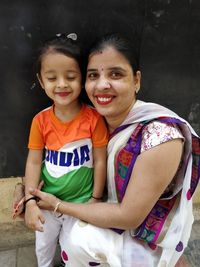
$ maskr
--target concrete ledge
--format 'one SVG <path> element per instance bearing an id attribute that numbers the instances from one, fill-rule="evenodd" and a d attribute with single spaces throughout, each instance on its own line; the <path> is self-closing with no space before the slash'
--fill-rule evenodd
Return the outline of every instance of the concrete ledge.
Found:
<path id="1" fill-rule="evenodd" d="M 34 244 L 35 240 L 35 234 L 30 230 L 26 227 L 22 219 L 18 218 L 14 221 L 12 219 L 12 205 L 13 193 L 16 183 L 21 182 L 21 177 L 17 177 L 15 178 L 6 178 L 0 179 L 0 223 L 0 267 L 36 267 L 37 265 L 35 253 L 35 248 Z M 200 186 L 198 186 L 193 199 L 194 207 L 194 212 L 195 222 L 193 227 L 192 234 L 190 240 L 189 245 L 185 252 L 185 258 L 183 257 L 177 265 L 177 267 L 185 267 L 190 266 L 195 267 L 199 266 L 200 234 Z M 60 250 L 58 245 L 55 260 L 55 266 L 59 266 L 60 262 Z"/>
<path id="2" fill-rule="evenodd" d="M 0 223 L 0 267 L 18 267 L 16 266 L 25 267 L 37 267 L 37 262 L 35 254 L 35 244 L 34 246 L 35 239 L 35 235 L 33 231 L 28 230 L 23 221 L 19 222 L 9 223 Z"/>
<path id="3" fill-rule="evenodd" d="M 13 222 L 12 217 L 12 210 L 13 194 L 15 186 L 18 182 L 21 182 L 21 177 L 18 177 L 14 178 L 1 178 L 0 181 L 0 197 L 1 195 L 0 202 L 0 213 L 1 215 L 0 220 L 0 224 L 5 222 L 6 224 L 7 222 L 11 223 Z M 22 221 L 22 219 L 17 218 L 16 221 Z"/>
<path id="4" fill-rule="evenodd" d="M 35 233 L 27 228 L 24 223 L 23 219 L 18 218 L 13 222 L 12 215 L 12 204 L 14 188 L 17 182 L 21 182 L 21 177 L 16 178 L 6 178 L 0 179 L 0 241 L 0 267 L 37 267 L 37 263 L 35 253 Z M 55 258 L 55 266 L 59 266 L 60 262 L 60 249 L 57 245 L 57 250 Z"/>
<path id="5" fill-rule="evenodd" d="M 37 267 L 37 262 L 35 252 L 35 233 L 26 227 L 23 221 L 18 222 L 10 223 L 1 223 L 0 226 L 0 267 Z M 61 258 L 60 255 L 60 249 L 58 244 L 55 259 L 55 267 L 60 265 Z"/>
<path id="6" fill-rule="evenodd" d="M 20 221 L 22 222 L 6 223 L 1 223 L 0 226 L 0 251 L 4 250 L 13 249 L 26 246 L 34 245 L 35 239 L 35 233 L 27 228 L 24 223 L 24 222 Z"/>
<path id="7" fill-rule="evenodd" d="M 14 177 L 12 178 L 1 178 L 0 181 L 0 197 L 1 195 L 0 202 L 0 212 L 1 216 L 0 219 L 0 223 L 7 222 L 13 222 L 12 217 L 12 202 L 14 189 L 15 185 L 19 182 L 21 182 L 21 177 Z M 195 209 L 197 210 L 198 209 L 196 207 L 200 206 L 200 186 L 198 186 L 193 197 L 193 201 Z M 16 221 L 22 221 L 22 219 L 18 218 L 17 217 Z"/>

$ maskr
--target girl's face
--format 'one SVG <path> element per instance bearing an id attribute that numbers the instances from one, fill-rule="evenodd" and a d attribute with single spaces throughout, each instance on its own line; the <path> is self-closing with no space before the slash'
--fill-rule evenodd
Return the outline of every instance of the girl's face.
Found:
<path id="1" fill-rule="evenodd" d="M 87 69 L 86 86 L 86 90 L 89 97 L 92 102 L 100 114 L 106 117 L 108 123 L 114 120 L 120 123 L 124 120 L 136 100 L 135 93 L 140 86 L 140 73 L 139 71 L 134 75 L 131 65 L 125 57 L 113 47 L 108 47 L 100 51 L 94 53 L 90 55 Z"/>
<path id="2" fill-rule="evenodd" d="M 73 105 L 78 103 L 78 97 L 81 91 L 81 74 L 79 66 L 76 60 L 63 54 L 54 51 L 46 54 L 42 57 L 41 62 L 41 68 L 40 75 L 38 75 L 39 82 L 49 98 L 53 100 L 56 107 L 64 107 L 68 106 L 73 107 Z"/>

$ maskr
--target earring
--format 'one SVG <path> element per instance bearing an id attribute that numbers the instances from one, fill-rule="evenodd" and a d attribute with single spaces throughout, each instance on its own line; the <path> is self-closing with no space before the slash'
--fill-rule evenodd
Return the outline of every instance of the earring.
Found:
<path id="1" fill-rule="evenodd" d="M 141 88 L 137 88 L 136 87 L 135 92 L 137 95 L 138 93 L 140 89 Z"/>

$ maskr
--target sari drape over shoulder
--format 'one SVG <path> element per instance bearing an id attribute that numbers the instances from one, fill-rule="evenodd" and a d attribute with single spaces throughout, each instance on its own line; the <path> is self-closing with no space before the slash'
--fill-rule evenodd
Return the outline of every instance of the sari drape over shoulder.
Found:
<path id="1" fill-rule="evenodd" d="M 140 227 L 124 231 L 116 229 L 105 229 L 77 220 L 69 234 L 69 245 L 67 249 L 69 257 L 66 266 L 72 267 L 84 267 L 89 266 L 112 267 L 173 267 L 181 256 L 189 240 L 194 219 L 192 209 L 192 196 L 198 183 L 200 174 L 200 139 L 188 122 L 181 118 L 175 113 L 165 107 L 152 103 L 146 103 L 138 100 L 135 104 L 125 120 L 112 134 L 108 146 L 108 162 L 107 166 L 108 200 L 109 203 L 117 203 L 122 200 L 133 168 L 141 147 L 141 134 L 145 125 L 155 120 L 168 123 L 171 122 L 179 128 L 184 139 L 184 150 L 181 167 L 178 172 L 172 194 L 161 197 Z M 129 153 L 127 168 L 121 168 L 120 164 L 124 162 L 118 157 L 121 151 Z"/>
<path id="2" fill-rule="evenodd" d="M 160 247 L 162 252 L 157 266 L 162 266 L 163 262 L 167 266 L 174 266 L 187 245 L 190 235 L 193 221 L 192 206 L 191 198 L 195 190 L 199 180 L 200 172 L 200 139 L 190 125 L 186 121 L 170 110 L 154 103 L 146 103 L 141 101 L 137 101 L 123 124 L 113 132 L 108 147 L 108 196 L 109 202 L 115 203 L 122 199 L 129 181 L 130 175 L 128 168 L 133 169 L 137 156 L 140 152 L 141 142 L 141 136 L 144 126 L 154 120 L 169 123 L 173 123 L 177 125 L 185 138 L 184 153 L 182 160 L 182 167 L 179 171 L 174 192 L 170 197 L 160 199 L 156 204 L 141 226 L 138 229 L 129 231 L 133 237 L 149 244 L 152 249 L 156 249 L 156 247 Z M 125 149 L 124 154 L 129 153 L 130 162 L 126 172 L 119 175 L 120 170 L 123 168 L 121 162 L 114 162 L 117 151 Z M 120 187 L 116 187 L 116 176 L 118 180 L 121 178 Z M 132 159 L 130 155 L 131 150 L 133 152 Z M 116 169 L 119 170 L 116 174 Z"/>

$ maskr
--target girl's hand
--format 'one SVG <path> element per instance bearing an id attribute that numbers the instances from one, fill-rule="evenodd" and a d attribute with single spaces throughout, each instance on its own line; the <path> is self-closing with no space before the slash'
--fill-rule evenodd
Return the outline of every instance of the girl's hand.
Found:
<path id="1" fill-rule="evenodd" d="M 12 214 L 13 219 L 16 219 L 17 215 L 18 216 L 22 218 L 24 218 L 24 205 L 25 197 L 24 197 L 17 203 L 13 204 L 13 216 Z"/>
<path id="2" fill-rule="evenodd" d="M 54 195 L 47 193 L 41 191 L 37 189 L 32 189 L 28 192 L 33 195 L 39 198 L 40 199 L 37 203 L 37 204 L 40 208 L 50 210 L 54 210 L 56 206 L 57 202 L 58 204 L 59 199 L 54 196 Z"/>
<path id="3" fill-rule="evenodd" d="M 13 214 L 12 216 L 14 220 L 17 216 L 24 218 L 24 202 L 25 198 L 24 185 L 22 183 L 18 183 L 15 187 L 13 195 Z M 41 181 L 38 186 L 38 188 L 40 191 L 42 187 L 44 183 L 45 182 Z"/>
<path id="4" fill-rule="evenodd" d="M 22 214 L 24 207 L 24 194 L 25 196 L 24 189 L 24 185 L 21 183 L 17 183 L 19 184 L 16 184 L 13 194 L 13 219 L 15 219 L 18 215 Z"/>
<path id="5" fill-rule="evenodd" d="M 40 209 L 35 202 L 31 201 L 30 202 L 26 204 L 25 218 L 25 222 L 28 228 L 32 230 L 37 231 L 43 232 L 43 228 L 42 224 L 46 223 L 45 222 L 45 219 Z"/>

